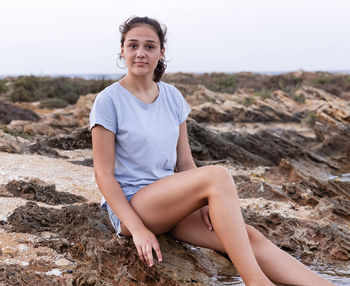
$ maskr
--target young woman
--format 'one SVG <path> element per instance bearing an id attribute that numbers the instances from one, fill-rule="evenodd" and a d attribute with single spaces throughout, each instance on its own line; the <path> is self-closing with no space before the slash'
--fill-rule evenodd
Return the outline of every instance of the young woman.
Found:
<path id="1" fill-rule="evenodd" d="M 164 62 L 166 28 L 161 26 L 156 20 L 145 17 L 134 17 L 129 19 L 120 27 L 121 37 L 121 55 L 128 69 L 127 75 L 98 94 L 90 114 L 90 127 L 92 131 L 94 168 L 96 181 L 103 195 L 102 207 L 106 208 L 118 235 L 131 236 L 141 259 L 149 265 L 153 266 L 152 249 L 156 253 L 158 260 L 162 261 L 162 254 L 155 234 L 170 232 L 175 238 L 191 244 L 226 252 L 239 272 L 246 285 L 274 285 L 271 281 L 295 285 L 332 285 L 292 257 L 275 246 L 253 227 L 246 225 L 243 220 L 236 188 L 231 176 L 223 167 L 213 165 L 197 168 L 192 157 L 187 136 L 186 121 L 190 108 L 181 94 L 175 87 L 160 81 L 166 67 Z"/>

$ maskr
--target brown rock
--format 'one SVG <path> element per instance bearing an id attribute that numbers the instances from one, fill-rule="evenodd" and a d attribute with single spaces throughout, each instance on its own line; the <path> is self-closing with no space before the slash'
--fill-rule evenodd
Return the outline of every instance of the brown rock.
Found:
<path id="1" fill-rule="evenodd" d="M 0 100 L 0 124 L 7 124 L 9 123 L 13 120 L 24 120 L 37 121 L 39 120 L 39 116 L 34 112 L 30 110 L 21 108 L 12 104 Z"/>
<path id="2" fill-rule="evenodd" d="M 98 204 L 83 204 L 79 206 L 71 206 L 60 209 L 53 209 L 41 207 L 31 202 L 17 209 L 8 219 L 8 230 L 19 232 L 40 233 L 44 231 L 50 231 L 68 239 L 70 243 L 63 251 L 68 252 L 77 263 L 73 273 L 73 281 L 79 285 L 90 282 L 99 283 L 134 283 L 136 280 L 138 285 L 173 285 L 195 283 L 206 285 L 213 283 L 212 277 L 222 274 L 231 277 L 237 273 L 227 260 L 221 257 L 216 260 L 217 254 L 208 256 L 202 252 L 192 250 L 185 245 L 177 242 L 172 238 L 166 235 L 160 236 L 159 240 L 163 255 L 163 262 L 156 263 L 154 267 L 149 268 L 140 260 L 131 239 L 117 239 L 105 211 L 99 208 Z M 43 240 L 40 245 L 45 245 Z M 49 242 L 45 246 L 50 246 Z"/>
<path id="3" fill-rule="evenodd" d="M 74 195 L 66 192 L 57 192 L 55 186 L 56 185 L 50 185 L 38 179 L 33 179 L 28 182 L 12 180 L 5 186 L 6 190 L 14 196 L 23 198 L 28 200 L 32 200 L 42 202 L 53 205 L 62 204 L 73 204 L 73 203 L 86 201 L 84 197 Z"/>

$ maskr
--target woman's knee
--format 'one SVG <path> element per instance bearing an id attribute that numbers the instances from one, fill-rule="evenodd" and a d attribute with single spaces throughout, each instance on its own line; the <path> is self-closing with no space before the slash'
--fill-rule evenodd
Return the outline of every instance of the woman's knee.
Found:
<path id="1" fill-rule="evenodd" d="M 223 167 L 219 165 L 210 165 L 212 166 L 207 166 L 208 178 L 209 182 L 212 187 L 213 192 L 221 192 L 225 191 L 232 192 L 237 192 L 233 179 L 230 173 Z"/>

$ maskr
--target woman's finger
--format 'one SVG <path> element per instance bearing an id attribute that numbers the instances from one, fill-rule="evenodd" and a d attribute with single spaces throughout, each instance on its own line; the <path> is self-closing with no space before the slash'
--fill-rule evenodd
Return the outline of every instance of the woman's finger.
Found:
<path id="1" fill-rule="evenodd" d="M 153 258 L 152 247 L 150 246 L 146 246 L 146 253 L 145 253 L 147 258 L 148 266 L 152 267 L 153 265 Z"/>
<path id="2" fill-rule="evenodd" d="M 162 260 L 162 256 L 158 241 L 153 245 L 153 248 L 157 256 L 159 262 L 163 261 Z"/>
<path id="3" fill-rule="evenodd" d="M 149 266 L 150 263 L 148 259 L 147 250 L 147 245 L 145 245 L 142 249 L 144 260 L 145 258 L 145 263 Z"/>
<path id="4" fill-rule="evenodd" d="M 136 247 L 137 249 L 138 254 L 141 260 L 141 261 L 145 262 L 144 255 L 143 257 L 142 251 L 140 247 Z"/>
<path id="5" fill-rule="evenodd" d="M 204 221 L 204 222 L 210 231 L 213 229 L 212 226 L 211 221 L 210 223 L 209 215 L 207 214 L 203 217 Z"/>

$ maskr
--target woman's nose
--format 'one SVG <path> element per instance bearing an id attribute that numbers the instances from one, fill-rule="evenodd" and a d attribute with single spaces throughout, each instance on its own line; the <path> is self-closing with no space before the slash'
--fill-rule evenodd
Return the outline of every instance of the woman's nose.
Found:
<path id="1" fill-rule="evenodd" d="M 136 55 L 138 58 L 143 58 L 145 55 L 144 51 L 142 50 L 144 49 L 138 49 Z"/>
<path id="2" fill-rule="evenodd" d="M 146 56 L 145 55 L 144 49 L 140 48 L 141 49 L 138 49 L 137 53 L 137 57 L 141 58 Z"/>

